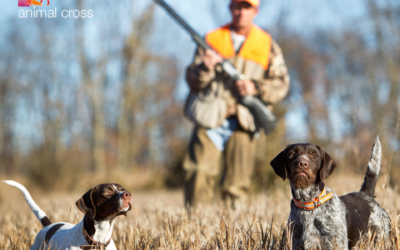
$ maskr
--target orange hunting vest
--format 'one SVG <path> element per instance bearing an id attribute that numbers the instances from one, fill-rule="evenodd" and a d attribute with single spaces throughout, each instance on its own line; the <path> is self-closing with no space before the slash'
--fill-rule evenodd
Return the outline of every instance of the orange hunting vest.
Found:
<path id="1" fill-rule="evenodd" d="M 262 66 L 265 71 L 268 67 L 269 58 L 271 49 L 271 36 L 256 25 L 253 25 L 246 39 L 239 52 L 238 56 L 244 58 L 242 59 L 253 61 Z M 209 45 L 221 55 L 224 59 L 229 59 L 236 56 L 233 45 L 231 36 L 230 23 L 224 26 L 210 32 L 206 36 L 206 40 Z"/>

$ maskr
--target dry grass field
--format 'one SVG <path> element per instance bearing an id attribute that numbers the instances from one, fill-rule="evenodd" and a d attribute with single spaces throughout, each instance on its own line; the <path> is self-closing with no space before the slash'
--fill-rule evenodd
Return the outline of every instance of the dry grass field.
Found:
<path id="1" fill-rule="evenodd" d="M 282 184 L 277 178 L 276 185 L 280 187 L 270 192 L 258 194 L 252 197 L 248 204 L 242 204 L 234 210 L 220 202 L 210 205 L 201 206 L 193 210 L 189 216 L 183 206 L 182 191 L 167 191 L 133 192 L 133 208 L 126 217 L 119 217 L 116 222 L 113 237 L 119 249 L 245 249 L 290 249 L 290 244 L 281 236 L 289 213 L 290 193 L 287 182 Z M 41 225 L 30 210 L 21 193 L 16 189 L 0 182 L 0 249 L 29 249 L 37 233 L 41 229 Z M 55 190 L 47 194 L 42 191 L 31 190 L 32 195 L 36 202 L 47 214 L 53 222 L 61 221 L 75 223 L 82 219 L 82 214 L 75 208 L 74 203 L 86 190 L 75 194 L 64 194 Z M 400 213 L 400 196 L 397 191 L 390 189 L 382 189 L 383 178 L 381 176 L 376 192 L 378 202 L 386 209 L 392 218 L 393 231 L 391 242 L 380 242 L 378 246 L 372 246 L 368 240 L 362 242 L 356 249 L 399 249 L 398 230 L 400 225 L 398 217 Z M 358 176 L 341 173 L 330 177 L 327 184 L 340 195 L 358 190 L 363 179 L 363 175 Z"/>

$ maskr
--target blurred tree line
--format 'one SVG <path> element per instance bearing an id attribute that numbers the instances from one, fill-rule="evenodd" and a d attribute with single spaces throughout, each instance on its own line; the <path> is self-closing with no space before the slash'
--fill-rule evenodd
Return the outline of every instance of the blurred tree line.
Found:
<path id="1" fill-rule="evenodd" d="M 175 188 L 182 183 L 183 172 L 180 166 L 189 135 L 189 124 L 182 115 L 182 101 L 175 98 L 176 85 L 184 71 L 180 70 L 177 57 L 166 56 L 149 47 L 154 25 L 154 4 L 139 13 L 130 14 L 136 1 L 103 2 L 101 7 L 95 7 L 95 14 L 108 18 L 94 19 L 25 19 L 8 18 L 0 45 L 0 174 L 8 176 L 21 175 L 46 188 L 62 182 L 69 186 L 77 180 L 100 173 L 109 176 L 118 173 L 127 173 L 133 169 L 145 169 L 154 173 L 157 178 L 164 178 L 164 185 Z M 258 148 L 255 187 L 267 188 L 274 178 L 268 162 L 289 143 L 298 142 L 298 138 L 323 146 L 339 163 L 339 171 L 364 172 L 374 137 L 379 133 L 383 146 L 384 153 L 382 173 L 387 176 L 392 158 L 391 179 L 393 185 L 398 180 L 400 160 L 399 132 L 396 137 L 400 107 L 400 49 L 399 45 L 400 33 L 400 5 L 391 0 L 383 1 L 364 0 L 365 16 L 340 29 L 317 29 L 306 35 L 286 24 L 291 12 L 282 7 L 279 19 L 270 27 L 264 27 L 282 47 L 291 75 L 291 91 L 286 101 L 274 108 L 282 123 L 272 135 L 261 137 Z M 74 0 L 60 5 L 70 9 L 87 9 L 90 1 Z M 295 134 L 290 128 L 297 127 L 296 123 L 307 125 L 302 134 Z M 297 114 L 296 119 L 288 117 L 289 112 Z M 210 1 L 210 9 L 215 11 L 214 2 Z"/>

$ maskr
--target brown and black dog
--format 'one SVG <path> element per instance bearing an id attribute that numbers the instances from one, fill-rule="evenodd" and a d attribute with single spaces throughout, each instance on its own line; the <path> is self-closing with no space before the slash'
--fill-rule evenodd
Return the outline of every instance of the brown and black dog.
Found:
<path id="1" fill-rule="evenodd" d="M 381 159 L 381 146 L 378 137 L 374 144 L 363 184 L 359 192 L 355 192 L 339 197 L 330 189 L 325 186 L 325 180 L 329 177 L 336 167 L 336 163 L 329 154 L 320 147 L 312 144 L 295 144 L 289 145 L 270 162 L 276 174 L 284 180 L 289 179 L 293 198 L 291 204 L 291 210 L 288 223 L 293 227 L 292 237 L 293 249 L 345 249 L 354 247 L 361 235 L 365 235 L 370 230 L 375 233 L 376 239 L 389 239 L 391 229 L 390 218 L 387 213 L 374 199 L 374 192 L 380 169 Z"/>

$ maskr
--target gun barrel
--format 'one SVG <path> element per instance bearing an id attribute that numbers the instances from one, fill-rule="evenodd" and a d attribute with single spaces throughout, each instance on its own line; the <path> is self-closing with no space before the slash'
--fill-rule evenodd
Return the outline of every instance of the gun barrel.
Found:
<path id="1" fill-rule="evenodd" d="M 213 49 L 205 40 L 205 39 L 200 36 L 190 25 L 177 14 L 175 10 L 170 7 L 164 0 L 153 0 L 157 3 L 167 11 L 185 30 L 189 32 L 193 40 L 200 46 L 204 49 L 208 49 L 213 50 Z M 228 60 L 224 59 L 222 63 L 222 67 L 227 74 L 235 81 L 240 79 L 244 79 L 244 76 L 239 73 L 239 72 Z"/>
<path id="2" fill-rule="evenodd" d="M 161 6 L 178 22 L 184 29 L 188 31 L 196 43 L 205 49 L 212 49 L 196 31 L 184 20 L 163 0 L 153 0 Z"/>

